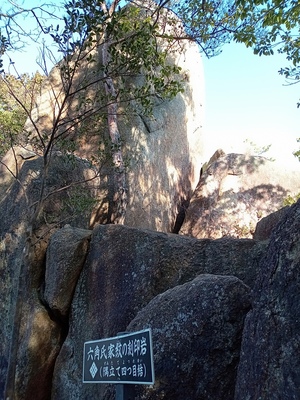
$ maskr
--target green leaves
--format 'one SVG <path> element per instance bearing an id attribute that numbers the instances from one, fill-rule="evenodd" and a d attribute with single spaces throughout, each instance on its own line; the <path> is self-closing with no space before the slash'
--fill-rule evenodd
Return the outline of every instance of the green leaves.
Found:
<path id="1" fill-rule="evenodd" d="M 110 61 L 106 73 L 115 81 L 118 88 L 118 97 L 120 104 L 126 104 L 135 105 L 136 112 L 143 113 L 148 115 L 152 113 L 153 106 L 158 99 L 170 99 L 177 95 L 182 89 L 180 74 L 180 69 L 172 63 L 168 62 L 168 51 L 162 48 L 159 42 L 159 28 L 155 18 L 151 18 L 143 8 L 129 6 L 113 14 L 110 20 L 107 24 L 107 34 L 109 38 L 110 45 L 109 49 L 110 55 Z"/>
<path id="2" fill-rule="evenodd" d="M 3 67 L 3 62 L 2 57 L 5 53 L 9 45 L 8 41 L 6 37 L 2 35 L 1 30 L 0 28 L 0 74 L 4 72 Z"/>
<path id="3" fill-rule="evenodd" d="M 239 1 L 235 2 L 231 0 L 210 0 L 206 1 L 192 0 L 182 2 L 176 2 L 173 9 L 182 22 L 187 36 L 191 39 L 197 42 L 201 50 L 209 57 L 219 54 L 221 50 L 222 45 L 232 40 L 235 33 L 242 33 L 242 27 L 246 27 L 251 16 L 251 10 L 241 6 Z"/>
<path id="4" fill-rule="evenodd" d="M 39 94 L 43 78 L 39 73 L 31 77 L 27 74 L 23 74 L 18 78 L 12 75 L 7 75 L 0 77 L 0 155 L 2 155 L 13 145 L 22 143 L 22 132 L 27 116 L 25 109 L 31 110 L 35 97 Z M 19 102 L 13 97 L 17 93 Z"/>
<path id="5" fill-rule="evenodd" d="M 239 4 L 245 10 L 241 14 L 242 18 L 247 15 L 249 19 L 246 27 L 238 30 L 234 35 L 234 41 L 242 42 L 248 47 L 253 47 L 255 54 L 262 55 L 273 55 L 275 47 L 279 53 L 286 55 L 287 60 L 292 62 L 295 67 L 300 63 L 300 9 L 298 1 L 290 0 L 285 1 L 275 0 L 270 1 L 266 0 L 253 1 L 247 0 L 239 0 Z M 281 74 L 288 75 L 281 70 Z M 290 72 L 289 77 L 293 76 Z"/>

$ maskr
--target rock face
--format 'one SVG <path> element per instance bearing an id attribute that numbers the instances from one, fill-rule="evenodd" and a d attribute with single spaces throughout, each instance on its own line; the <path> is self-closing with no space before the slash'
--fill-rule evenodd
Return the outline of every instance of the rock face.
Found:
<path id="1" fill-rule="evenodd" d="M 300 277 L 299 273 L 300 263 L 300 200 L 299 202 L 291 207 L 273 232 L 267 252 L 262 262 L 257 282 L 254 289 L 253 298 L 253 309 L 247 316 L 245 325 L 235 398 L 237 400 L 264 399 L 271 398 L 275 400 L 284 399 L 299 399 L 300 393 L 300 366 L 299 355 L 300 341 L 299 337 L 300 325 L 299 311 L 300 297 Z"/>
<path id="2" fill-rule="evenodd" d="M 202 175 L 187 210 L 185 221 L 179 233 L 198 238 L 240 237 L 250 238 L 253 236 L 257 222 L 262 218 L 282 208 L 284 199 L 289 195 L 294 196 L 300 192 L 300 171 L 285 171 L 273 162 L 262 157 L 250 156 L 239 154 L 227 154 L 220 157 L 209 165 Z"/>
<path id="3" fill-rule="evenodd" d="M 40 225 L 35 232 L 44 234 L 42 243 L 30 253 L 22 252 L 28 248 L 26 231 L 30 216 L 26 208 L 27 201 L 19 185 L 14 184 L 2 202 L 3 217 L 0 265 L 1 281 L 1 318 L 0 399 L 29 400 L 71 400 L 100 398 L 104 400 L 115 400 L 115 388 L 109 385 L 82 384 L 83 342 L 113 336 L 122 331 L 132 331 L 151 327 L 153 335 L 156 380 L 153 388 L 143 386 L 135 388 L 137 399 L 178 399 L 187 398 L 237 400 L 266 398 L 283 399 L 298 399 L 299 379 L 300 372 L 298 359 L 299 341 L 299 242 L 300 201 L 286 211 L 268 242 L 249 239 L 199 239 L 115 225 L 98 225 L 91 231 L 86 229 L 88 221 L 81 217 L 81 228 L 63 227 L 59 230 L 53 229 L 51 240 Z M 21 182 L 27 183 L 27 197 L 34 203 L 40 159 L 24 162 L 20 176 Z M 65 179 L 53 171 L 59 183 Z M 13 225 L 16 216 L 21 225 Z M 9 193 L 18 201 L 12 203 Z"/>
<path id="4" fill-rule="evenodd" d="M 147 328 L 152 328 L 155 376 L 155 384 L 152 389 L 144 386 L 137 388 L 138 398 L 147 400 L 164 398 L 178 400 L 187 399 L 210 400 L 231 400 L 234 396 L 236 373 L 239 357 L 244 318 L 250 307 L 250 289 L 234 276 L 200 275 L 192 281 L 169 290 L 154 298 L 137 316 L 129 325 L 127 330 L 132 332 Z"/>
<path id="5" fill-rule="evenodd" d="M 51 237 L 47 251 L 45 278 L 45 286 L 43 294 L 43 299 L 55 316 L 66 322 L 73 297 L 73 296 L 78 279 L 84 264 L 89 244 L 89 240 L 91 236 L 91 231 L 72 227 L 69 225 L 54 233 Z"/>
<path id="6" fill-rule="evenodd" d="M 119 332 L 125 331 L 130 322 L 135 318 L 136 314 L 156 296 L 171 288 L 189 281 L 204 273 L 230 275 L 236 275 L 252 286 L 256 275 L 256 269 L 266 245 L 252 240 L 201 240 L 115 225 L 97 226 L 93 231 L 89 250 L 83 270 L 76 288 L 71 308 L 69 332 L 56 362 L 52 392 L 52 399 L 109 398 L 112 390 L 102 385 L 90 385 L 82 384 L 82 353 L 84 341 L 114 336 Z"/>
<path id="7" fill-rule="evenodd" d="M 205 141 L 202 129 L 202 107 L 204 92 L 204 83 L 202 61 L 197 45 L 187 42 L 181 42 L 177 49 L 169 52 L 171 62 L 181 67 L 184 80 L 184 93 L 180 93 L 172 101 L 163 101 L 157 98 L 153 112 L 153 117 L 149 118 L 126 109 L 121 111 L 129 114 L 119 118 L 119 129 L 124 145 L 123 149 L 128 169 L 127 179 L 129 190 L 128 194 L 129 202 L 127 209 L 125 224 L 129 226 L 172 232 L 178 211 L 189 199 L 198 182 L 201 167 L 207 158 L 204 147 Z M 63 95 L 60 70 L 57 66 L 52 71 L 32 116 L 37 128 L 43 132 L 51 132 L 58 114 L 49 110 L 60 110 L 65 99 Z M 98 117 L 78 129 L 75 133 L 76 140 L 81 144 L 77 154 L 83 158 L 98 157 L 99 148 L 103 149 L 101 157 L 106 159 L 110 148 L 108 136 L 102 103 L 101 112 Z M 111 159 L 102 165 L 101 181 L 102 193 L 101 207 L 99 211 L 102 223 L 110 222 L 110 216 L 112 200 L 112 176 Z M 74 84 L 77 91 L 80 84 L 94 81 L 102 72 L 95 64 L 87 63 L 77 75 Z M 64 119 L 64 124 L 78 116 L 78 99 L 72 98 Z M 88 97 L 92 103 L 97 101 L 96 89 L 100 87 L 98 83 L 90 86 Z M 31 121 L 28 121 L 25 128 L 35 136 Z M 95 56 L 99 60 L 99 53 Z M 164 20 L 161 26 L 165 26 Z"/>
<path id="8" fill-rule="evenodd" d="M 43 158 L 36 157 L 24 163 L 16 181 L 8 189 L 0 204 L 1 225 L 0 230 L 0 345 L 1 360 L 0 365 L 0 399 L 48 399 L 51 388 L 51 380 L 55 359 L 59 351 L 64 335 L 62 327 L 48 312 L 42 301 L 40 294 L 43 286 L 45 271 L 45 257 L 49 238 L 54 231 L 67 221 L 87 229 L 90 222 L 90 211 L 77 213 L 71 200 L 80 187 L 68 185 L 93 176 L 94 172 L 81 160 L 70 160 L 57 155 L 49 169 L 44 188 L 44 201 L 39 213 L 35 215 L 35 210 L 40 198 L 41 183 L 43 179 Z M 94 197 L 97 191 L 93 185 L 98 181 L 85 182 L 84 193 Z M 68 189 L 60 190 L 65 185 Z"/>
<path id="9" fill-rule="evenodd" d="M 255 231 L 252 237 L 256 240 L 268 240 L 270 237 L 273 230 L 280 221 L 284 216 L 286 212 L 288 212 L 289 208 L 290 207 L 286 206 L 271 214 L 263 218 L 257 223 Z"/>
<path id="10" fill-rule="evenodd" d="M 19 146 L 18 147 L 14 147 L 9 150 L 1 160 L 0 167 L 0 200 L 4 196 L 6 192 L 15 180 L 21 168 L 25 161 L 31 159 L 37 155 L 33 152 Z"/>
<path id="11" fill-rule="evenodd" d="M 115 336 L 120 332 L 152 327 L 154 343 L 156 378 L 154 388 L 135 388 L 138 400 L 163 399 L 238 400 L 299 399 L 300 377 L 299 349 L 300 263 L 300 202 L 264 221 L 263 216 L 281 208 L 283 198 L 299 193 L 299 173 L 283 172 L 264 158 L 217 152 L 205 167 L 179 235 L 171 234 L 178 210 L 188 203 L 202 164 L 206 159 L 201 130 L 201 60 L 196 47 L 183 45 L 180 52 L 169 55 L 182 67 L 186 80 L 186 92 L 170 102 L 156 102 L 153 120 L 136 114 L 129 119 L 120 119 L 121 136 L 125 139 L 124 151 L 128 157 L 129 201 L 125 226 L 106 224 L 110 219 L 112 170 L 104 161 L 100 179 L 86 160 L 53 150 L 51 163 L 45 166 L 45 159 L 28 150 L 12 149 L 0 167 L 0 400 L 44 400 L 115 399 L 115 389 L 108 385 L 82 384 L 83 345 L 85 341 Z M 40 131 L 47 135 L 52 128 L 57 108 L 64 98 L 59 70 L 55 67 L 50 76 L 39 104 L 33 114 L 33 120 Z M 80 127 L 81 132 L 74 132 L 74 139 L 81 141 L 80 155 L 89 158 L 105 142 L 107 133 L 100 117 L 93 123 Z M 87 65 L 76 77 L 75 83 L 88 83 L 96 73 L 93 67 Z M 77 114 L 78 99 L 69 104 L 63 116 L 65 128 Z M 95 101 L 95 88 L 91 84 L 89 100 Z M 255 236 L 258 240 L 250 238 L 259 219 Z M 270 237 L 271 228 L 278 224 Z"/>

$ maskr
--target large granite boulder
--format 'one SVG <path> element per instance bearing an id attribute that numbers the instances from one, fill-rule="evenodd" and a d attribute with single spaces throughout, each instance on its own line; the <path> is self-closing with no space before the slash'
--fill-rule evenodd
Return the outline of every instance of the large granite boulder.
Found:
<path id="1" fill-rule="evenodd" d="M 98 179 L 90 180 L 94 175 L 94 171 L 83 160 L 66 158 L 60 155 L 53 155 L 53 161 L 49 167 L 47 176 L 43 175 L 44 160 L 40 156 L 25 161 L 16 179 L 7 190 L 0 204 L 0 216 L 1 220 L 0 233 L 0 363 L 0 399 L 45 399 L 50 398 L 52 374 L 55 360 L 65 335 L 60 322 L 56 320 L 43 303 L 41 293 L 45 276 L 45 263 L 46 251 L 51 234 L 68 222 L 84 228 L 89 228 L 91 212 L 87 207 L 84 212 L 80 207 L 76 212 L 76 198 L 80 199 L 80 192 L 84 192 L 84 200 L 88 194 L 93 198 L 97 198 Z M 42 203 L 40 203 L 42 186 L 44 190 Z M 42 204 L 38 213 L 36 206 Z M 86 182 L 80 185 L 75 182 Z"/>
<path id="2" fill-rule="evenodd" d="M 172 101 L 157 98 L 154 107 L 152 119 L 128 107 L 120 110 L 119 129 L 123 144 L 124 157 L 127 165 L 128 203 L 125 224 L 129 226 L 172 232 L 178 211 L 182 205 L 187 203 L 198 182 L 202 164 L 206 161 L 204 134 L 202 130 L 203 116 L 202 108 L 204 91 L 204 83 L 202 61 L 197 45 L 189 41 L 181 41 L 177 47 L 173 45 L 169 54 L 170 62 L 182 68 L 181 77 L 183 79 L 184 93 L 179 93 Z M 80 145 L 76 154 L 83 158 L 99 160 L 99 149 L 101 149 L 101 157 L 104 161 L 101 165 L 102 203 L 99 212 L 102 223 L 111 222 L 112 186 L 113 172 L 109 156 L 110 146 L 103 103 L 98 114 L 88 120 L 72 133 L 73 137 Z M 54 68 L 45 84 L 40 98 L 30 120 L 26 123 L 25 129 L 31 136 L 31 145 L 36 137 L 35 127 L 46 134 L 51 132 L 59 113 L 66 101 L 64 94 L 60 66 Z M 85 97 L 89 99 L 89 103 L 98 106 L 97 101 L 104 96 L 96 92 L 99 88 L 99 80 L 103 71 L 97 63 L 89 63 L 82 60 L 80 69 L 75 76 L 73 92 L 81 93 L 80 86 L 88 86 L 89 90 Z M 73 95 L 68 101 L 63 114 L 63 127 L 74 125 L 74 121 L 78 116 L 79 99 Z M 166 30 L 175 29 L 176 24 L 168 25 L 164 14 L 161 10 L 159 26 Z M 161 42 L 161 46 L 168 46 L 170 42 Z M 101 58 L 101 48 L 99 54 L 95 54 L 96 59 Z M 129 76 L 130 84 L 134 86 L 133 78 Z"/>
<path id="3" fill-rule="evenodd" d="M 73 228 L 69 225 L 67 225 L 56 232 L 51 236 L 47 250 L 46 260 L 45 279 L 44 291 L 42 292 L 43 300 L 47 306 L 55 316 L 65 322 L 67 322 L 69 311 L 78 279 L 84 264 L 88 249 L 91 235 L 91 231 L 85 229 Z"/>
<path id="4" fill-rule="evenodd" d="M 298 400 L 300 396 L 300 361 L 299 357 L 300 343 L 300 273 L 300 200 L 295 205 L 291 206 L 272 234 L 267 252 L 261 264 L 257 281 L 253 293 L 253 310 L 246 316 L 235 398 L 236 400 L 267 399 L 279 400 L 283 399 Z"/>
<path id="5" fill-rule="evenodd" d="M 271 235 L 273 230 L 284 216 L 288 212 L 289 206 L 286 206 L 282 208 L 275 212 L 270 214 L 258 221 L 255 231 L 253 235 L 253 239 L 258 240 L 267 240 L 269 239 Z"/>
<path id="6" fill-rule="evenodd" d="M 111 390 L 104 385 L 82 384 L 82 373 L 83 345 L 85 341 L 114 336 L 119 332 L 125 331 L 128 325 L 140 310 L 148 304 L 153 298 L 169 289 L 187 282 L 204 273 L 226 275 L 235 275 L 251 287 L 254 283 L 257 272 L 257 266 L 266 247 L 265 243 L 247 239 L 239 240 L 229 239 L 215 240 L 203 240 L 116 225 L 100 225 L 93 230 L 88 255 L 75 290 L 69 320 L 69 331 L 55 364 L 52 394 L 53 399 L 73 400 L 81 398 L 110 398 Z"/>
<path id="7" fill-rule="evenodd" d="M 239 358 L 244 318 L 251 306 L 250 299 L 250 288 L 243 284 L 239 279 L 232 276 L 205 275 L 200 275 L 190 282 L 171 289 L 156 297 L 143 309 L 139 313 L 129 325 L 126 331 L 133 332 L 148 328 L 152 330 L 155 375 L 155 383 L 153 387 L 139 386 L 136 390 L 139 399 L 153 400 L 162 398 L 176 400 L 188 399 L 207 400 L 229 400 L 234 398 L 236 375 Z"/>
<path id="8" fill-rule="evenodd" d="M 257 224 L 262 218 L 282 208 L 285 200 L 289 195 L 293 197 L 300 192 L 300 171 L 284 170 L 281 165 L 262 157 L 231 153 L 233 154 L 222 155 L 207 166 L 202 175 L 187 210 L 185 220 L 179 233 L 198 238 L 218 238 L 226 236 L 240 238 L 252 238 Z"/>

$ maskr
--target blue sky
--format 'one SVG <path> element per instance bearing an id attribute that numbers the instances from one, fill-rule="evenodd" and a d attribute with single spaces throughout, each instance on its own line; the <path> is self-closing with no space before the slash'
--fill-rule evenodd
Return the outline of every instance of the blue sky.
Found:
<path id="1" fill-rule="evenodd" d="M 299 161 L 291 154 L 300 147 L 296 140 L 300 135 L 300 111 L 297 107 L 297 103 L 300 98 L 300 83 L 292 86 L 286 86 L 285 78 L 278 74 L 278 69 L 289 65 L 283 56 L 277 54 L 259 57 L 243 45 L 233 43 L 224 47 L 222 54 L 210 59 L 203 58 L 205 82 L 205 112 L 206 116 L 203 125 L 207 135 L 218 138 L 220 145 L 226 151 L 241 151 L 250 146 L 244 143 L 246 140 L 251 141 L 260 146 L 272 145 L 267 155 L 276 159 L 300 167 Z"/>

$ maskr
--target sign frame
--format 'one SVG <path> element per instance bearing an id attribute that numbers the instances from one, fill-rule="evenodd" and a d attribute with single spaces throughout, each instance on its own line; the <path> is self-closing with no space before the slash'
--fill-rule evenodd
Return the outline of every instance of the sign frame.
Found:
<path id="1" fill-rule="evenodd" d="M 134 332 L 126 332 L 114 337 L 88 341 L 84 342 L 82 380 L 83 383 L 102 383 L 115 384 L 154 385 L 155 380 L 153 354 L 152 337 L 151 328 L 146 329 Z M 127 371 L 130 378 L 127 377 Z M 118 358 L 117 355 L 117 347 L 118 349 Z"/>

